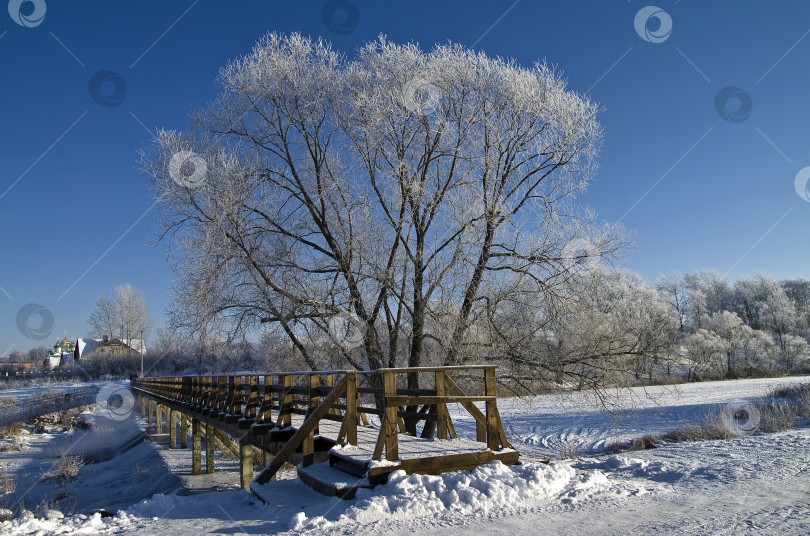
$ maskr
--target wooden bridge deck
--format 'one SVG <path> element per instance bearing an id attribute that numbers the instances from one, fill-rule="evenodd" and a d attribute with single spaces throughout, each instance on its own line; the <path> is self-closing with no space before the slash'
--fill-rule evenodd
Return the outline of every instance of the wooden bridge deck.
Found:
<path id="1" fill-rule="evenodd" d="M 206 471 L 213 472 L 211 449 L 216 436 L 241 457 L 242 486 L 259 494 L 258 487 L 270 481 L 284 462 L 300 463 L 299 475 L 307 484 L 326 494 L 351 497 L 356 489 L 386 482 L 389 473 L 400 469 L 410 473 L 432 474 L 474 468 L 496 459 L 508 464 L 518 463 L 519 455 L 508 442 L 496 406 L 494 366 L 405 369 L 384 369 L 369 372 L 341 371 L 326 373 L 287 373 L 258 376 L 249 375 L 135 379 L 132 389 L 141 396 L 141 412 L 156 422 L 160 434 L 165 414 L 172 449 L 177 446 L 177 431 L 179 422 L 181 447 L 185 447 L 191 423 L 193 465 L 197 474 L 202 471 L 200 442 L 203 426 L 206 434 Z M 476 420 L 476 440 L 458 438 L 447 410 L 447 403 L 460 403 Z M 483 371 L 484 394 L 468 396 L 448 375 L 455 371 Z M 397 387 L 397 375 L 413 372 L 430 375 L 433 384 L 431 389 L 408 389 Z M 274 457 L 253 481 L 252 446 Z M 362 394 L 377 401 L 372 407 L 361 405 Z M 367 415 L 377 415 L 378 426 L 370 426 Z M 484 402 L 484 412 L 474 402 Z"/>

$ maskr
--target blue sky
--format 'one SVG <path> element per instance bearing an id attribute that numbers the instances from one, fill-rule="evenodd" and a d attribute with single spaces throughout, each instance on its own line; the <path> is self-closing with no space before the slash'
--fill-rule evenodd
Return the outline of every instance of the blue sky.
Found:
<path id="1" fill-rule="evenodd" d="M 424 49 L 450 40 L 527 65 L 544 59 L 566 73 L 570 89 L 589 95 L 606 109 L 599 117 L 606 133 L 598 174 L 581 201 L 595 209 L 604 221 L 621 221 L 636 239 L 623 264 L 651 281 L 663 274 L 713 268 L 733 279 L 762 272 L 781 278 L 810 277 L 810 203 L 801 196 L 806 179 L 795 179 L 810 162 L 810 2 L 655 1 L 656 10 L 639 0 L 549 2 L 526 0 L 498 2 L 460 0 L 389 2 L 349 0 L 287 2 L 141 1 L 137 2 L 10 0 L 8 13 L 0 10 L 0 126 L 0 355 L 53 342 L 66 331 L 71 338 L 86 335 L 88 317 L 100 295 L 108 295 L 116 285 L 127 282 L 144 291 L 156 327 L 163 324 L 172 278 L 162 247 L 151 247 L 156 226 L 144 179 L 137 171 L 137 150 L 147 144 L 155 127 L 184 129 L 189 111 L 213 99 L 218 68 L 248 51 L 260 36 L 269 31 L 322 36 L 350 56 L 364 42 L 384 33 L 394 42 L 417 41 Z M 29 303 L 43 307 L 18 328 L 18 312 L 36 310 Z"/>

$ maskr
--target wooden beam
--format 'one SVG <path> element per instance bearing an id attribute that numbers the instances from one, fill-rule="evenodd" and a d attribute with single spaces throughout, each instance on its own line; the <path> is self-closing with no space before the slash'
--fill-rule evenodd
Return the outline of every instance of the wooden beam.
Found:
<path id="1" fill-rule="evenodd" d="M 215 429 L 213 425 L 207 423 L 206 428 L 206 473 L 210 474 L 214 473 L 214 438 L 215 436 L 214 431 Z"/>
<path id="2" fill-rule="evenodd" d="M 357 446 L 357 405 L 359 401 L 357 397 L 357 385 L 358 377 L 356 372 L 353 371 L 346 374 L 347 383 L 346 394 L 346 408 L 343 425 L 345 426 L 346 442 L 350 445 Z"/>
<path id="3" fill-rule="evenodd" d="M 446 403 L 440 401 L 437 405 L 437 432 L 439 440 L 447 440 L 448 428 L 447 424 L 448 418 L 448 412 Z M 445 398 L 446 392 L 445 375 L 444 371 L 437 371 L 435 374 L 436 398 L 441 399 Z"/>
<path id="4" fill-rule="evenodd" d="M 476 440 L 480 442 L 486 442 L 486 416 L 471 402 L 461 402 L 462 406 L 473 416 L 476 421 Z M 447 389 L 451 394 L 459 396 L 467 396 L 448 375 L 445 380 Z"/>
<path id="5" fill-rule="evenodd" d="M 163 415 L 164 411 L 163 410 L 164 406 L 160 404 L 156 404 L 156 434 L 163 434 Z"/>
<path id="6" fill-rule="evenodd" d="M 214 428 L 214 434 L 223 444 L 227 448 L 236 456 L 240 456 L 240 448 L 238 444 L 232 439 L 219 429 Z"/>
<path id="7" fill-rule="evenodd" d="M 487 447 L 494 452 L 500 448 L 500 444 L 498 430 L 498 423 L 499 419 L 495 400 L 496 398 L 496 387 L 495 368 L 485 370 L 485 393 L 493 400 L 487 400 L 485 407 L 487 422 L 486 428 L 487 432 Z"/>
<path id="8" fill-rule="evenodd" d="M 398 459 L 398 436 L 397 432 L 398 418 L 397 413 L 399 405 L 409 405 L 407 404 L 398 404 L 391 399 L 408 397 L 396 397 L 396 377 L 394 373 L 390 372 L 384 372 L 384 387 L 385 419 L 384 423 L 387 427 L 385 447 L 386 453 L 386 460 L 393 461 Z"/>
<path id="9" fill-rule="evenodd" d="M 346 376 L 341 381 L 302 425 L 278 453 L 267 467 L 257 476 L 255 480 L 257 484 L 265 484 L 273 477 L 290 456 L 310 433 L 313 431 L 322 417 L 327 414 L 332 405 L 343 395 L 346 389 Z"/>
<path id="10" fill-rule="evenodd" d="M 427 404 L 439 404 L 473 402 L 490 402 L 496 400 L 496 396 L 453 396 L 448 395 L 444 396 L 393 396 L 387 397 L 386 406 L 411 406 Z"/>
<path id="11" fill-rule="evenodd" d="M 243 441 L 239 441 L 240 478 L 241 487 L 246 491 L 250 491 L 250 484 L 253 479 L 253 446 Z"/>
<path id="12" fill-rule="evenodd" d="M 195 418 L 192 418 L 192 475 L 199 475 L 202 473 L 201 468 L 201 422 Z"/>
<path id="13" fill-rule="evenodd" d="M 167 424 L 169 428 L 169 449 L 177 449 L 177 411 L 170 408 L 168 408 Z"/>
<path id="14" fill-rule="evenodd" d="M 188 430 L 188 417 L 182 413 L 180 413 L 180 448 L 184 449 L 187 448 Z"/>

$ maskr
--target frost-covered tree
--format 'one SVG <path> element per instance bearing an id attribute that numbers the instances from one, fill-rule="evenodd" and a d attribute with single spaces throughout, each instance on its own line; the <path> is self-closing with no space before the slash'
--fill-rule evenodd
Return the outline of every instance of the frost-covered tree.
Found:
<path id="1" fill-rule="evenodd" d="M 113 291 L 110 297 L 101 296 L 88 321 L 90 328 L 90 335 L 96 337 L 107 337 L 111 339 L 118 339 L 128 344 L 132 344 L 132 339 L 139 339 L 151 329 L 151 322 L 143 293 L 127 283 L 117 286 Z"/>
<path id="2" fill-rule="evenodd" d="M 688 291 L 687 285 L 683 274 L 674 273 L 668 276 L 661 276 L 656 283 L 656 288 L 677 314 L 679 323 L 679 331 L 683 332 L 687 321 L 687 316 L 689 312 L 689 308 L 687 299 Z"/>
<path id="3" fill-rule="evenodd" d="M 701 328 L 694 333 L 688 335 L 685 339 L 684 343 L 687 362 L 690 368 L 687 379 L 699 381 L 713 374 L 719 377 L 723 374 L 723 363 L 722 359 L 725 353 L 726 343 L 719 335 L 705 329 Z"/>
<path id="4" fill-rule="evenodd" d="M 786 280 L 781 282 L 786 294 L 793 303 L 796 310 L 796 322 L 797 334 L 810 336 L 810 281 L 803 279 L 796 279 L 794 280 Z"/>
<path id="5" fill-rule="evenodd" d="M 790 334 L 782 336 L 781 357 L 786 370 L 790 373 L 799 370 L 803 370 L 810 367 L 810 345 L 804 338 Z"/>
<path id="6" fill-rule="evenodd" d="M 360 369 L 396 364 L 421 365 L 428 341 L 438 363 L 465 362 L 465 344 L 475 326 L 513 289 L 531 288 L 536 295 L 552 296 L 563 287 L 578 259 L 608 256 L 624 242 L 615 228 L 594 226 L 594 216 L 571 203 L 592 177 L 601 136 L 595 103 L 569 90 L 560 74 L 541 63 L 529 69 L 454 45 L 438 46 L 428 53 L 413 44 L 395 45 L 382 38 L 363 47 L 354 59 L 345 58 L 326 43 L 295 35 L 269 34 L 247 55 L 221 69 L 219 99 L 196 115 L 187 133 L 160 131 L 152 151 L 143 154 L 143 164 L 162 214 L 163 237 L 178 275 L 172 319 L 175 326 L 198 332 L 218 320 L 227 332 L 249 331 L 264 322 L 289 339 L 293 350 L 308 367 L 318 368 L 319 341 L 327 340 L 344 363 Z M 334 329 L 333 318 L 348 322 L 356 330 L 348 338 Z"/>
<path id="7" fill-rule="evenodd" d="M 579 388 L 609 385 L 618 386 L 652 380 L 656 369 L 665 371 L 674 352 L 679 324 L 676 314 L 654 288 L 634 274 L 601 266 L 593 266 L 576 274 L 570 281 L 568 299 L 538 304 L 503 323 L 516 333 L 504 337 L 496 347 L 499 355 L 506 356 L 518 375 L 523 376 L 536 369 L 550 383 L 572 384 Z M 532 339 L 527 338 L 533 326 L 536 330 Z M 511 345 L 510 341 L 522 341 L 521 346 Z M 517 333 L 523 334 L 524 338 L 519 340 Z"/>

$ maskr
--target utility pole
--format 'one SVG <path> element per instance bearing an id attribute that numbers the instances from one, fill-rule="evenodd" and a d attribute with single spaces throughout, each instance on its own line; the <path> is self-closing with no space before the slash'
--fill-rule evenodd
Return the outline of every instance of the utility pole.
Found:
<path id="1" fill-rule="evenodd" d="M 143 335 L 143 329 L 141 332 L 141 376 L 139 377 L 143 378 L 144 374 L 144 353 L 145 345 Z"/>

